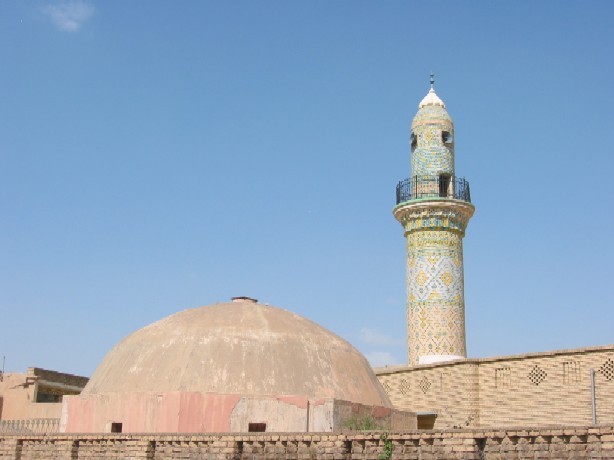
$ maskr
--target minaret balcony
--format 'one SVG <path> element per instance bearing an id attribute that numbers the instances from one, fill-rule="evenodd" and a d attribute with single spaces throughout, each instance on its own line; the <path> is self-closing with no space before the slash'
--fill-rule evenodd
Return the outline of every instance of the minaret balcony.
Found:
<path id="1" fill-rule="evenodd" d="M 416 200 L 447 199 L 460 200 L 471 204 L 469 184 L 464 178 L 460 178 L 450 175 L 442 174 L 437 176 L 414 176 L 399 182 L 396 189 L 396 201 L 397 205 L 405 202 Z"/>

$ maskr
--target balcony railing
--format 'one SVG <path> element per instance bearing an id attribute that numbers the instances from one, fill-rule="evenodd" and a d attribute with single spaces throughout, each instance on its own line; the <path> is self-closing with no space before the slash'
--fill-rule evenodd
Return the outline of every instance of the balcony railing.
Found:
<path id="1" fill-rule="evenodd" d="M 38 419 L 3 420 L 0 420 L 0 434 L 29 434 L 52 433 L 57 433 L 59 430 L 59 425 L 60 419 L 50 418 L 40 418 Z"/>
<path id="2" fill-rule="evenodd" d="M 417 199 L 432 198 L 454 199 L 471 203 L 469 184 L 465 179 L 447 175 L 441 175 L 439 176 L 416 176 L 400 181 L 397 186 L 396 191 L 396 200 L 397 204 Z"/>

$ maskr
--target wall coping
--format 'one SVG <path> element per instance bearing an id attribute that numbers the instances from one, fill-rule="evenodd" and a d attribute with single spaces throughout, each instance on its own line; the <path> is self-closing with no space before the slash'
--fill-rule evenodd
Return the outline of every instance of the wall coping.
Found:
<path id="1" fill-rule="evenodd" d="M 500 361 L 508 361 L 521 360 L 529 358 L 539 358 L 599 352 L 608 351 L 614 351 L 614 344 L 612 345 L 595 346 L 570 349 L 565 349 L 541 352 L 532 352 L 520 354 L 490 357 L 460 359 L 427 364 L 409 365 L 394 365 L 374 368 L 375 375 L 383 375 L 409 371 L 456 366 L 485 364 Z"/>
<path id="2" fill-rule="evenodd" d="M 408 439 L 449 437 L 492 438 L 511 436 L 545 436 L 586 435 L 590 434 L 607 435 L 614 434 L 614 424 L 599 424 L 597 425 L 558 425 L 510 427 L 498 426 L 467 429 L 417 430 L 409 431 L 393 431 L 389 432 L 384 430 L 372 431 L 311 432 L 275 432 L 253 433 L 226 432 L 212 433 L 62 433 L 40 434 L 0 434 L 0 439 L 44 440 L 53 441 L 84 440 L 106 440 L 117 439 L 130 440 L 134 439 L 145 440 L 163 440 L 168 441 L 192 439 L 209 440 L 218 440 L 222 438 L 234 438 L 238 441 L 255 440 L 259 441 L 266 440 L 272 441 L 293 439 L 318 441 L 322 438 L 340 437 L 344 439 L 379 439 L 382 434 L 386 433 L 389 439 Z"/>

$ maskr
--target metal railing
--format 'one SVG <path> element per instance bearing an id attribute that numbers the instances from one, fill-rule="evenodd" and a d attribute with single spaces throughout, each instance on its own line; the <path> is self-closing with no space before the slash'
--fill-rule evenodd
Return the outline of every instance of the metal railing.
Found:
<path id="1" fill-rule="evenodd" d="M 398 204 L 416 199 L 429 198 L 436 198 L 453 199 L 471 203 L 469 184 L 465 179 L 447 175 L 441 175 L 439 176 L 415 176 L 401 181 L 397 184 L 396 193 L 396 203 Z"/>
<path id="2" fill-rule="evenodd" d="M 0 434 L 30 434 L 53 433 L 57 433 L 59 430 L 59 425 L 60 419 L 54 418 L 38 418 L 36 419 L 6 420 L 0 420 Z"/>

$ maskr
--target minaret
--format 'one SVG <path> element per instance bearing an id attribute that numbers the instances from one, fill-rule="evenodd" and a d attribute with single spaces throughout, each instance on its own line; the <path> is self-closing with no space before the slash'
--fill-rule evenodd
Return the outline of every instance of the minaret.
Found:
<path id="1" fill-rule="evenodd" d="M 431 73 L 431 89 L 420 103 L 418 111 L 412 122 L 410 139 L 411 151 L 411 177 L 400 182 L 397 186 L 397 205 L 393 211 L 394 216 L 403 226 L 407 244 L 407 308 L 408 354 L 409 364 L 413 365 L 466 358 L 463 258 L 462 240 L 466 226 L 474 211 L 474 206 L 470 203 L 469 182 L 455 176 L 454 161 L 454 126 L 443 102 L 435 93 L 433 76 Z"/>

